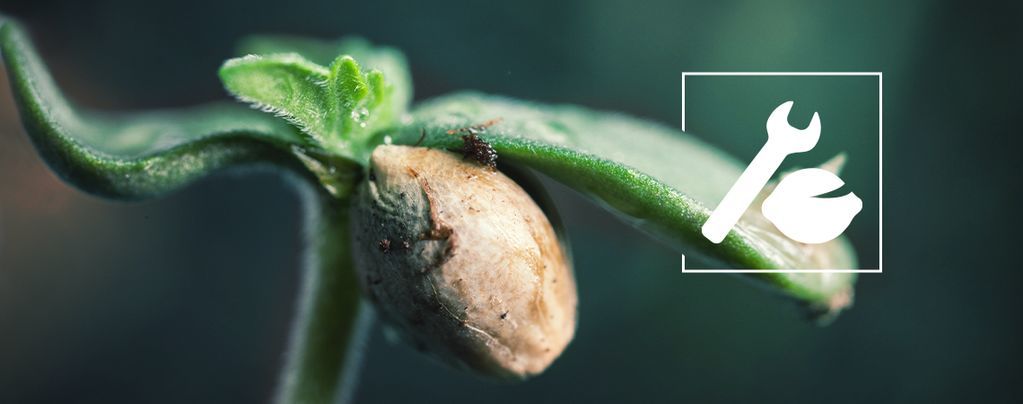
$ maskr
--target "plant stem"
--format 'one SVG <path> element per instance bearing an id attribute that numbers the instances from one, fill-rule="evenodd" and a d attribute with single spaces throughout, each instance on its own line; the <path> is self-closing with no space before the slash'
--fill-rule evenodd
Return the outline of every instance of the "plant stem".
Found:
<path id="1" fill-rule="evenodd" d="M 351 256 L 348 223 L 348 202 L 305 187 L 302 191 L 305 220 L 306 239 L 305 270 L 303 284 L 300 291 L 298 312 L 291 333 L 287 361 L 280 378 L 276 401 L 281 404 L 348 402 L 354 393 L 358 377 L 363 342 L 372 324 L 373 310 L 360 299 Z"/>

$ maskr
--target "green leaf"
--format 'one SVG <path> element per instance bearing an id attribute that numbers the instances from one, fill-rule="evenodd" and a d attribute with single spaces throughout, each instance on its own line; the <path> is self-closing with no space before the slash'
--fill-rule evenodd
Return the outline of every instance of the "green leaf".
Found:
<path id="1" fill-rule="evenodd" d="M 219 72 L 226 88 L 240 99 L 287 119 L 309 136 L 317 145 L 333 154 L 346 157 L 356 161 L 364 161 L 368 150 L 363 147 L 367 139 L 376 132 L 394 125 L 407 110 L 411 90 L 404 58 L 391 49 L 374 49 L 366 41 L 350 40 L 330 45 L 314 41 L 249 40 L 246 48 L 266 55 L 252 55 L 228 60 Z M 335 53 L 350 51 L 379 66 L 394 74 L 394 80 L 383 71 L 375 69 L 365 72 L 352 55 Z M 329 67 L 321 66 L 304 57 L 307 53 L 319 60 L 327 60 L 324 55 L 334 51 Z"/>
<path id="2" fill-rule="evenodd" d="M 14 21 L 0 21 L 0 49 L 25 128 L 39 152 L 54 171 L 66 181 L 88 192 L 110 197 L 133 199 L 157 196 L 177 189 L 221 168 L 267 162 L 294 168 L 301 167 L 291 151 L 292 147 L 308 147 L 308 142 L 287 123 L 236 104 L 213 104 L 190 108 L 127 114 L 100 113 L 77 107 L 60 92 L 29 40 Z"/>
<path id="3" fill-rule="evenodd" d="M 328 65 L 340 55 L 349 55 L 367 69 L 379 70 L 394 89 L 389 98 L 391 109 L 399 115 L 406 113 L 413 94 L 412 82 L 406 59 L 402 52 L 394 48 L 374 45 L 360 37 L 349 37 L 334 41 L 282 35 L 258 35 L 244 38 L 239 47 L 239 55 L 263 55 L 295 53 L 314 63 L 324 66 Z"/>
<path id="4" fill-rule="evenodd" d="M 330 129 L 326 125 L 326 115 L 328 94 L 322 83 L 326 82 L 330 74 L 328 70 L 295 54 L 285 54 L 263 57 L 254 55 L 227 61 L 220 70 L 221 78 L 227 89 L 241 100 L 253 104 L 266 112 L 271 112 L 288 120 L 299 127 L 315 141 L 320 144 L 328 142 L 326 136 Z"/>
<path id="5" fill-rule="evenodd" d="M 535 104 L 498 97 L 467 93 L 439 98 L 417 106 L 411 122 L 377 141 L 418 145 L 459 150 L 463 142 L 457 129 L 497 120 L 493 125 L 479 130 L 479 136 L 494 147 L 500 159 L 535 169 L 591 197 L 632 224 L 686 254 L 701 255 L 731 267 L 755 269 L 792 268 L 855 268 L 855 254 L 844 238 L 818 246 L 802 246 L 782 236 L 752 208 L 735 229 L 719 246 L 702 237 L 701 228 L 713 207 L 723 197 L 744 168 L 739 162 L 691 135 L 663 126 L 612 113 L 600 113 L 577 107 Z M 855 274 L 765 273 L 753 276 L 825 312 L 835 312 L 849 302 Z"/>

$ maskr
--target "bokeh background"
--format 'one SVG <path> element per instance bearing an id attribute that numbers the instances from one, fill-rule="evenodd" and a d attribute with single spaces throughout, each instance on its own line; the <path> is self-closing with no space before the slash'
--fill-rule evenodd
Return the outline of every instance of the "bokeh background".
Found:
<path id="1" fill-rule="evenodd" d="M 906 402 L 1014 401 L 1021 367 L 1018 290 L 1022 279 L 1014 259 L 1019 223 L 1016 136 L 1020 129 L 1018 68 L 1023 10 L 1020 2 L 883 1 L 850 3 L 779 1 L 512 1 L 481 5 L 472 2 L 182 1 L 4 1 L 0 10 L 25 22 L 64 91 L 84 105 L 112 109 L 171 107 L 227 98 L 214 73 L 241 36 L 251 33 L 290 33 L 330 38 L 354 33 L 407 51 L 419 100 L 462 88 L 616 110 L 678 126 L 680 117 L 680 72 L 766 70 L 883 71 L 885 75 L 885 274 L 861 277 L 855 307 L 825 329 L 806 323 L 793 305 L 727 275 L 680 275 L 678 255 L 627 227 L 565 188 L 550 184 L 571 236 L 581 299 L 579 332 L 565 354 L 544 375 L 522 384 L 498 384 L 444 368 L 373 331 L 356 400 L 360 402 Z M 96 402 L 265 402 L 271 396 L 295 299 L 300 244 L 298 199 L 284 181 L 272 174 L 217 176 L 163 200 L 132 204 L 103 201 L 65 186 L 43 167 L 22 131 L 5 82 L 0 97 L 0 403 Z M 749 155 L 751 132 L 712 128 L 714 143 L 738 155 Z M 875 235 L 861 231 L 852 238 L 868 257 Z M 723 120 L 708 112 L 707 126 Z"/>

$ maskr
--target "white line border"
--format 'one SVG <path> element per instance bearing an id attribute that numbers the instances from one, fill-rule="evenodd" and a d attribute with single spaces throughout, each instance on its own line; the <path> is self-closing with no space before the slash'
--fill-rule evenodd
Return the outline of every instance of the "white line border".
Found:
<path id="1" fill-rule="evenodd" d="M 883 154 L 883 72 L 682 72 L 682 101 L 681 122 L 682 130 L 686 131 L 686 76 L 762 76 L 766 77 L 775 76 L 865 76 L 878 77 L 878 133 L 879 137 L 878 144 L 879 162 L 878 193 L 878 268 L 874 269 L 685 269 L 685 259 L 683 255 L 682 272 L 687 273 L 883 273 L 882 259 L 883 235 L 882 225 L 883 219 L 883 188 L 882 184 L 883 176 L 882 170 Z"/>

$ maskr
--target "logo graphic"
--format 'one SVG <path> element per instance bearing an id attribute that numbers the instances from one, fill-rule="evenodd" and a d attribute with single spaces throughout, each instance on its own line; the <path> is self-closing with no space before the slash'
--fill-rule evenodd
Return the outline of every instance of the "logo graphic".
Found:
<path id="1" fill-rule="evenodd" d="M 712 210 L 701 227 L 702 237 L 719 245 L 734 231 L 744 230 L 741 223 L 750 218 L 750 230 L 788 241 L 785 253 L 802 254 L 820 248 L 850 248 L 856 252 L 855 263 L 806 262 L 790 268 L 725 268 L 723 263 L 699 257 L 688 268 L 685 255 L 681 257 L 682 273 L 882 273 L 882 251 L 883 73 L 876 72 L 836 71 L 683 71 L 681 77 L 681 126 L 683 131 L 715 138 L 715 142 L 734 155 L 747 156 L 749 164 L 744 170 L 718 174 L 730 188 L 714 190 L 727 192 L 704 194 L 699 201 Z M 800 108 L 808 108 L 806 118 L 796 117 Z"/>
<path id="2" fill-rule="evenodd" d="M 856 214 L 862 210 L 862 201 L 853 193 L 834 198 L 817 198 L 818 195 L 835 190 L 845 183 L 832 172 L 817 168 L 808 168 L 786 175 L 763 203 L 762 212 L 782 233 L 794 240 L 809 244 L 825 243 L 842 234 Z M 721 242 L 774 174 L 788 155 L 810 151 L 816 146 L 821 134 L 821 123 L 819 115 L 815 113 L 806 129 L 793 128 L 787 121 L 794 101 L 787 101 L 778 106 L 770 115 L 766 124 L 768 140 L 713 212 L 702 228 L 703 235 L 715 244 Z"/>

